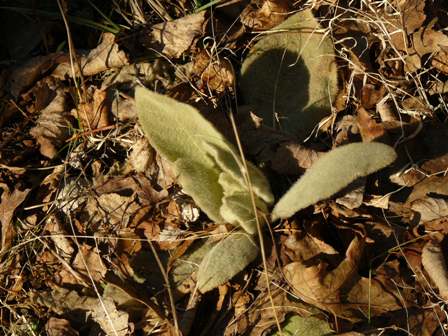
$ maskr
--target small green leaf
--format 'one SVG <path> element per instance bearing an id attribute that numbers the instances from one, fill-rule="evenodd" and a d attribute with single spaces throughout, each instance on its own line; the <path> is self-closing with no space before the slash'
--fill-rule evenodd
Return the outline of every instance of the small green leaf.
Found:
<path id="1" fill-rule="evenodd" d="M 326 336 L 333 335 L 334 331 L 330 328 L 329 323 L 325 321 L 312 316 L 308 317 L 303 317 L 296 315 L 287 318 L 282 327 L 282 334 L 285 336 Z M 270 335 L 273 336 L 279 336 L 280 334 L 278 331 Z"/>
<path id="2" fill-rule="evenodd" d="M 241 68 L 241 91 L 246 104 L 251 105 L 259 116 L 263 118 L 266 125 L 292 133 L 301 139 L 305 138 L 321 119 L 329 114 L 331 110 L 331 103 L 334 99 L 338 90 L 337 81 L 337 72 L 333 44 L 328 35 L 322 32 L 322 28 L 310 10 L 304 10 L 293 15 L 278 26 L 268 32 L 252 47 Z"/>
<path id="3" fill-rule="evenodd" d="M 327 153 L 323 156 L 309 169 L 305 173 L 288 191 L 279 201 L 274 208 L 272 214 L 272 219 L 285 218 L 292 216 L 296 212 L 313 204 L 319 201 L 330 197 L 341 190 L 355 180 L 360 177 L 366 176 L 392 163 L 396 158 L 396 154 L 393 148 L 384 144 L 378 143 L 353 143 L 347 145 L 341 146 Z"/>
<path id="4" fill-rule="evenodd" d="M 198 272 L 198 288 L 203 293 L 211 290 L 225 283 L 242 270 L 257 257 L 259 251 L 257 246 L 249 234 L 241 232 L 235 232 L 217 243 L 201 262 Z"/>

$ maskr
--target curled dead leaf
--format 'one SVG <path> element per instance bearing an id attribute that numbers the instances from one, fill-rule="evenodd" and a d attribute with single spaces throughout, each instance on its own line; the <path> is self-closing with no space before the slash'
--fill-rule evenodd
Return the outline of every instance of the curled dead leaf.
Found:
<path id="1" fill-rule="evenodd" d="M 70 134 L 71 125 L 69 113 L 66 108 L 66 100 L 65 93 L 60 89 L 56 91 L 56 95 L 52 101 L 41 111 L 35 127 L 30 130 L 30 134 L 36 139 L 40 146 L 39 150 L 43 156 L 52 159 L 57 155 L 59 148 L 64 145 Z"/>
<path id="2" fill-rule="evenodd" d="M 78 57 L 78 63 L 74 63 L 75 69 L 75 76 L 79 76 L 82 72 L 82 76 L 91 76 L 112 68 L 119 68 L 128 64 L 129 62 L 124 51 L 120 51 L 119 47 L 115 40 L 116 38 L 114 34 L 110 33 L 103 33 L 100 44 L 95 48 L 91 50 L 85 55 Z M 71 63 L 68 56 L 65 62 L 60 63 L 53 72 L 52 75 L 57 78 L 63 79 L 67 76 L 72 77 L 72 72 Z M 79 63 L 81 67 L 78 66 Z"/>
<path id="3" fill-rule="evenodd" d="M 3 191 L 1 195 L 0 206 L 0 213 L 1 235 L 1 239 L 0 252 L 4 252 L 12 246 L 15 234 L 15 231 L 13 225 L 13 217 L 15 212 L 17 208 L 25 199 L 31 189 L 27 189 L 23 190 L 15 189 L 11 192 L 5 187 L 0 184 L 0 188 L 3 188 Z"/>
<path id="4" fill-rule="evenodd" d="M 422 264 L 431 279 L 435 284 L 439 290 L 439 294 L 444 300 L 448 300 L 448 269 L 442 249 L 441 244 L 436 241 L 429 241 L 424 247 L 422 251 Z"/>
<path id="5" fill-rule="evenodd" d="M 250 29 L 265 30 L 272 28 L 284 21 L 289 13 L 290 3 L 288 0 L 265 0 L 261 1 L 253 1 L 249 4 L 246 7 L 240 15 L 240 19 L 242 24 Z"/>
<path id="6" fill-rule="evenodd" d="M 204 27 L 207 11 L 201 11 L 201 12 L 185 16 L 175 20 L 161 23 L 152 26 L 148 35 L 141 38 L 141 42 L 148 48 L 162 53 L 168 57 L 173 58 L 178 58 L 186 51 L 191 48 L 195 40 L 202 35 L 204 31 Z"/>
<path id="7" fill-rule="evenodd" d="M 301 299 L 306 302 L 317 306 L 325 310 L 332 311 L 336 310 L 341 302 L 341 288 L 357 274 L 358 264 L 362 254 L 364 242 L 361 238 L 355 237 L 350 244 L 346 252 L 346 257 L 334 270 L 328 271 L 326 266 L 323 262 L 309 266 L 304 262 L 299 261 L 288 264 L 284 267 L 285 277 L 292 287 L 295 294 Z"/>

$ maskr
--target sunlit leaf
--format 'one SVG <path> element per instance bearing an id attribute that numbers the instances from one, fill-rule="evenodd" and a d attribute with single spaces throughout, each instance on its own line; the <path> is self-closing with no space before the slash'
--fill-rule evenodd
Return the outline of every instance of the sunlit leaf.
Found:
<path id="1" fill-rule="evenodd" d="M 240 232 L 235 232 L 216 244 L 213 248 L 202 261 L 199 267 L 198 276 L 198 288 L 203 293 L 211 290 L 225 283 L 242 270 L 257 257 L 259 251 L 257 245 L 248 234 Z"/>
<path id="2" fill-rule="evenodd" d="M 247 182 L 243 173 L 245 168 L 241 160 L 235 151 L 229 151 L 229 146 L 223 147 L 217 144 L 210 142 L 205 142 L 209 152 L 213 157 L 218 166 L 224 171 L 228 173 L 243 186 L 248 190 Z M 269 204 L 273 202 L 274 198 L 271 192 L 269 183 L 262 172 L 250 162 L 246 162 L 253 190 L 255 194 Z"/>
<path id="3" fill-rule="evenodd" d="M 256 219 L 250 195 L 245 192 L 237 192 L 229 196 L 225 196 L 223 199 L 223 204 L 220 210 L 221 216 L 228 222 L 232 224 L 237 226 L 241 226 L 247 233 L 253 234 L 257 232 L 257 228 Z M 256 202 L 257 208 L 262 212 L 267 213 L 267 209 L 265 204 L 261 201 Z"/>
<path id="4" fill-rule="evenodd" d="M 313 204 L 319 201 L 330 197 L 345 187 L 357 178 L 366 176 L 392 163 L 396 159 L 396 154 L 393 148 L 384 144 L 378 143 L 353 143 L 347 145 L 341 146 L 329 152 L 321 157 L 288 191 L 278 202 L 274 208 L 272 214 L 273 220 L 280 218 L 286 218 L 291 216 L 296 212 Z"/>
<path id="5" fill-rule="evenodd" d="M 227 222 L 249 228 L 249 232 L 253 233 L 252 227 L 244 224 L 255 217 L 252 207 L 248 203 L 242 204 L 243 212 L 237 211 L 230 216 L 229 201 L 224 204 L 223 197 L 232 195 L 237 192 L 244 196 L 244 200 L 250 200 L 249 194 L 250 190 L 243 163 L 239 156 L 238 151 L 192 106 L 178 102 L 171 98 L 140 88 L 136 88 L 136 101 L 140 123 L 152 146 L 164 157 L 175 164 L 176 172 L 179 176 L 179 182 L 187 194 L 191 196 L 202 210 L 215 222 Z M 247 162 L 251 185 L 255 195 L 262 199 L 256 201 L 260 209 L 266 209 L 266 205 L 261 200 L 270 203 L 274 202 L 268 181 L 258 168 Z M 228 218 L 223 218 L 222 213 L 229 214 Z M 238 214 L 244 214 L 244 218 L 237 218 Z M 220 210 L 224 205 L 224 211 Z"/>

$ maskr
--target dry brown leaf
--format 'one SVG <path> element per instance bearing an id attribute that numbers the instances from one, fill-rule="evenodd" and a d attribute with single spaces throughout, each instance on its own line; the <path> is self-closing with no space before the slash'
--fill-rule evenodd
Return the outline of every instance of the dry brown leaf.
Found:
<path id="1" fill-rule="evenodd" d="M 78 57 L 79 65 L 80 63 L 83 76 L 91 76 L 112 68 L 119 68 L 128 64 L 129 62 L 125 53 L 119 50 L 119 46 L 115 41 L 115 35 L 111 33 L 103 33 L 100 44 L 95 48 L 91 50 L 85 55 Z M 57 78 L 63 79 L 67 76 L 72 77 L 72 71 L 69 58 L 67 57 L 66 61 L 59 64 L 53 72 L 52 75 Z M 75 76 L 79 76 L 80 74 L 78 63 L 74 63 L 75 71 Z"/>
<path id="2" fill-rule="evenodd" d="M 149 144 L 148 140 L 144 137 L 137 140 L 133 145 L 130 153 L 127 160 L 128 164 L 138 173 L 143 173 L 147 171 L 150 166 L 155 163 L 155 152 Z"/>
<path id="3" fill-rule="evenodd" d="M 361 178 L 353 182 L 349 187 L 349 191 L 335 200 L 336 203 L 342 205 L 347 208 L 351 210 L 359 208 L 363 203 L 364 196 L 365 190 L 366 178 Z"/>
<path id="4" fill-rule="evenodd" d="M 364 142 L 370 142 L 381 137 L 385 135 L 385 130 L 383 124 L 376 122 L 367 111 L 367 110 L 362 107 L 358 107 L 357 116 L 356 121 L 361 135 Z"/>
<path id="5" fill-rule="evenodd" d="M 86 244 L 82 244 L 73 262 L 73 267 L 82 274 L 88 277 L 93 279 L 95 281 L 99 281 L 103 279 L 107 271 L 107 269 L 102 260 L 97 249 L 90 246 Z"/>
<path id="6" fill-rule="evenodd" d="M 422 264 L 431 279 L 435 284 L 439 290 L 439 294 L 444 300 L 448 300 L 448 270 L 447 266 L 440 242 L 436 241 L 429 241 L 424 247 L 422 251 Z"/>
<path id="7" fill-rule="evenodd" d="M 72 257 L 74 252 L 73 243 L 71 240 L 66 237 L 66 233 L 59 220 L 56 215 L 50 215 L 46 221 L 44 230 L 49 232 L 50 236 L 54 243 L 56 252 L 60 257 L 68 262 L 70 261 Z"/>
<path id="8" fill-rule="evenodd" d="M 90 100 L 87 102 L 80 103 L 74 113 L 74 116 L 81 122 L 81 126 L 85 129 L 96 129 L 105 127 L 111 125 L 111 112 L 109 104 L 107 102 L 107 94 L 106 90 L 102 90 L 93 88 L 93 94 Z"/>
<path id="9" fill-rule="evenodd" d="M 207 11 L 202 11 L 198 13 L 188 15 L 172 21 L 160 23 L 152 26 L 148 35 L 141 38 L 142 42 L 146 47 L 159 52 L 170 58 L 178 58 L 185 52 L 191 48 L 196 39 L 202 35 L 204 31 L 204 27 Z"/>
<path id="10" fill-rule="evenodd" d="M 109 298 L 104 298 L 101 303 L 98 299 L 97 305 L 93 308 L 92 315 L 93 320 L 98 323 L 106 335 L 123 336 L 129 335 L 128 332 L 129 328 L 128 323 L 129 318 L 129 314 L 123 311 L 118 310 L 113 300 Z"/>
<path id="11" fill-rule="evenodd" d="M 3 188 L 3 191 L 1 195 L 0 206 L 0 213 L 1 235 L 1 246 L 0 253 L 2 253 L 9 249 L 12 245 L 15 235 L 15 231 L 13 225 L 13 220 L 14 214 L 18 206 L 24 201 L 31 189 L 23 189 L 25 190 L 14 189 L 11 193 L 7 188 L 7 187 L 0 184 L 0 188 Z"/>
<path id="12" fill-rule="evenodd" d="M 411 202 L 411 209 L 419 213 L 421 217 L 420 218 L 420 222 L 424 223 L 425 222 L 443 218 L 448 216 L 448 200 L 445 198 L 427 197 L 423 199 L 414 200 L 416 201 Z"/>
<path id="13" fill-rule="evenodd" d="M 371 109 L 376 107 L 376 106 L 386 94 L 386 86 L 382 85 L 378 87 L 372 84 L 366 83 L 368 84 L 363 85 L 361 89 L 361 104 L 363 108 L 367 109 Z"/>
<path id="14" fill-rule="evenodd" d="M 407 203 L 410 203 L 416 200 L 420 199 L 424 199 L 430 193 L 448 196 L 448 176 L 430 176 L 414 186 L 412 193 L 407 197 Z"/>
<path id="15" fill-rule="evenodd" d="M 19 66 L 13 70 L 8 79 L 9 88 L 12 95 L 16 98 L 26 89 L 31 86 L 38 80 L 56 64 L 63 54 L 59 53 L 55 53 L 44 56 L 38 56 L 31 59 L 25 63 Z"/>
<path id="16" fill-rule="evenodd" d="M 286 19 L 289 13 L 290 3 L 288 0 L 263 0 L 261 1 L 253 1 L 244 9 L 240 15 L 240 19 L 242 24 L 250 29 L 265 30 L 275 27 Z"/>
<path id="17" fill-rule="evenodd" d="M 310 234 L 305 234 L 301 236 L 297 233 L 293 233 L 287 237 L 283 243 L 283 247 L 282 252 L 288 256 L 290 260 L 295 261 L 305 261 L 315 257 L 321 254 L 334 255 L 338 253 L 334 248 L 326 243 L 322 240 Z"/>
<path id="18" fill-rule="evenodd" d="M 312 166 L 324 153 L 308 148 L 297 142 L 283 142 L 285 143 L 280 143 L 275 152 L 270 159 L 272 169 L 280 174 L 291 175 L 297 175 Z"/>
<path id="19" fill-rule="evenodd" d="M 114 95 L 111 105 L 111 111 L 115 118 L 123 122 L 132 121 L 136 121 L 137 117 L 136 107 L 134 98 L 128 97 L 123 97 L 120 95 Z"/>
<path id="20" fill-rule="evenodd" d="M 358 264 L 363 251 L 363 239 L 355 237 L 350 244 L 346 252 L 346 257 L 334 270 L 328 271 L 327 266 L 322 261 L 317 265 L 308 266 L 305 262 L 294 262 L 287 265 L 284 268 L 285 277 L 293 288 L 295 294 L 302 300 L 306 302 L 317 306 L 322 309 L 335 312 L 341 309 L 341 289 L 347 282 L 352 281 L 357 272 Z"/>
<path id="21" fill-rule="evenodd" d="M 58 314 L 69 314 L 76 310 L 80 310 L 90 312 L 93 320 L 98 323 L 106 335 L 123 336 L 127 335 L 128 329 L 128 321 L 129 317 L 127 313 L 117 310 L 114 302 L 109 298 L 97 298 L 84 296 L 80 296 L 77 292 L 56 286 L 50 291 L 44 291 L 34 292 L 31 297 L 33 302 L 47 307 L 54 312 Z"/>
<path id="22" fill-rule="evenodd" d="M 86 210 L 91 217 L 91 222 L 99 225 L 102 223 L 112 227 L 126 227 L 129 223 L 133 215 L 137 213 L 141 206 L 136 202 L 134 196 L 123 196 L 117 193 L 107 193 L 95 198 L 89 196 L 87 203 Z"/>
<path id="23" fill-rule="evenodd" d="M 56 318 L 54 317 L 50 317 L 45 326 L 45 330 L 48 336 L 77 336 L 80 334 L 76 330 L 72 328 L 69 321 L 65 319 Z"/>
<path id="24" fill-rule="evenodd" d="M 431 65 L 438 70 L 445 74 L 448 74 L 448 47 L 446 46 L 440 46 L 440 50 L 435 54 L 431 61 Z M 439 91 L 440 93 L 447 92 L 444 90 L 447 90 L 446 83 L 441 91 L 440 89 Z"/>
<path id="25" fill-rule="evenodd" d="M 223 93 L 226 89 L 233 90 L 234 83 L 235 79 L 235 76 L 231 62 L 225 59 L 222 59 L 216 62 L 212 61 L 211 60 L 200 76 L 202 83 L 202 87 L 208 91 L 214 91 L 218 93 Z"/>
<path id="26" fill-rule="evenodd" d="M 425 5 L 425 1 L 419 0 L 395 0 L 394 2 L 398 5 L 398 9 L 401 15 L 401 19 L 403 23 L 406 33 L 410 34 L 421 27 L 424 22 L 426 18 L 424 11 Z"/>
<path id="27" fill-rule="evenodd" d="M 417 32 L 413 34 L 413 40 L 414 48 L 418 55 L 421 56 L 432 53 L 436 53 L 440 51 L 442 47 L 448 47 L 448 36 L 441 31 L 436 31 L 432 28 L 435 23 L 434 21 L 427 26 L 429 27 L 420 28 Z"/>
<path id="28" fill-rule="evenodd" d="M 399 299 L 393 293 L 397 293 L 396 288 L 387 288 L 380 280 L 373 278 L 371 279 L 362 277 L 353 287 L 348 294 L 347 301 L 357 305 L 365 314 L 369 314 L 369 310 L 373 316 L 396 310 L 402 309 L 403 307 Z"/>
<path id="29" fill-rule="evenodd" d="M 36 139 L 40 146 L 39 150 L 43 156 L 52 159 L 57 155 L 59 148 L 64 145 L 70 134 L 71 125 L 68 112 L 66 109 L 66 96 L 62 89 L 57 89 L 55 98 L 41 111 L 35 127 L 30 130 L 30 134 Z"/>

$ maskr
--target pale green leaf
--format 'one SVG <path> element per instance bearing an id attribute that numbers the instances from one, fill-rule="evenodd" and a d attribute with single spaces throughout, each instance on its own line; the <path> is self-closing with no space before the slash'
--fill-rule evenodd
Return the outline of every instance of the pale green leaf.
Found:
<path id="1" fill-rule="evenodd" d="M 310 168 L 306 172 L 289 190 L 279 201 L 274 208 L 272 214 L 273 220 L 280 218 L 286 218 L 291 216 L 296 212 L 313 204 L 319 201 L 330 197 L 341 190 L 357 178 L 366 176 L 392 163 L 396 159 L 396 154 L 393 148 L 384 144 L 378 143 L 354 143 L 341 146 L 325 154 Z"/>
<path id="2" fill-rule="evenodd" d="M 201 262 L 198 272 L 198 288 L 203 293 L 211 290 L 223 284 L 229 280 L 242 270 L 257 257 L 259 251 L 257 246 L 249 234 L 239 232 L 235 232 L 217 243 Z"/>
<path id="3" fill-rule="evenodd" d="M 225 222 L 220 214 L 220 209 L 224 195 L 223 190 L 218 181 L 220 172 L 214 166 L 210 167 L 194 161 L 186 159 L 180 159 L 175 162 L 176 171 L 179 173 L 179 182 L 182 186 L 186 194 L 190 195 L 201 209 L 207 214 L 209 218 L 216 222 Z"/>
<path id="4" fill-rule="evenodd" d="M 234 150 L 229 146 L 224 147 L 222 143 L 214 143 L 210 141 L 206 141 L 205 145 L 208 149 L 208 151 L 215 161 L 218 166 L 225 172 L 229 174 L 243 186 L 245 190 L 249 190 L 246 179 L 244 175 L 245 168 L 242 161 Z M 270 204 L 275 200 L 271 192 L 269 183 L 263 173 L 254 165 L 246 160 L 246 163 L 249 173 L 252 189 L 256 195 L 265 201 L 266 203 Z"/>
<path id="5" fill-rule="evenodd" d="M 232 175 L 226 172 L 222 172 L 219 176 L 219 180 L 218 181 L 221 186 L 222 186 L 224 193 L 225 196 L 229 196 L 233 194 L 238 192 L 242 192 L 246 191 L 246 190 L 245 186 L 240 183 L 241 182 L 232 177 Z"/>
<path id="6" fill-rule="evenodd" d="M 194 107 L 177 101 L 167 96 L 159 94 L 137 86 L 135 93 L 136 104 L 140 123 L 152 146 L 169 161 L 174 162 L 179 159 L 186 159 L 201 163 L 205 166 L 211 168 L 214 166 L 214 162 L 207 153 L 202 141 L 206 140 L 219 143 L 221 141 L 227 143 L 222 134 L 215 129 L 212 124 L 205 119 Z"/>
<path id="7" fill-rule="evenodd" d="M 215 222 L 224 222 L 225 219 L 221 216 L 221 210 L 224 195 L 229 196 L 237 192 L 246 194 L 245 200 L 249 198 L 249 189 L 244 172 L 244 167 L 236 149 L 192 106 L 178 102 L 171 98 L 138 87 L 135 94 L 140 123 L 152 146 L 163 156 L 168 160 L 174 163 L 176 172 L 179 176 L 179 182 L 187 194 L 191 196 L 202 210 Z M 252 189 L 256 195 L 268 203 L 273 203 L 273 198 L 268 181 L 258 168 L 247 162 Z M 235 219 L 235 216 L 231 216 L 231 223 L 245 227 L 249 214 L 243 218 Z M 260 204 L 260 208 L 266 209 L 265 204 Z M 229 209 L 228 203 L 224 209 Z M 242 206 L 248 209 L 247 205 Z"/>
<path id="8" fill-rule="evenodd" d="M 223 203 L 220 210 L 221 215 L 225 221 L 236 226 L 241 226 L 247 233 L 253 234 L 257 232 L 257 225 L 253 207 L 250 195 L 246 192 L 236 192 L 229 196 L 225 196 L 223 199 Z M 264 202 L 256 199 L 256 207 L 263 213 L 267 213 L 267 208 Z M 260 218 L 261 222 L 264 219 Z"/>
<path id="9" fill-rule="evenodd" d="M 295 14 L 273 29 L 265 34 L 252 48 L 242 65 L 241 72 L 241 88 L 244 102 L 253 106 L 257 114 L 262 117 L 266 125 L 294 133 L 299 139 L 304 139 L 320 120 L 331 112 L 331 103 L 337 94 L 337 75 L 333 44 L 330 38 L 324 33 L 310 10 L 305 10 Z"/>
<path id="10" fill-rule="evenodd" d="M 175 259 L 170 272 L 170 276 L 172 280 L 176 287 L 181 285 L 186 279 L 190 278 L 192 274 L 198 270 L 199 265 L 206 255 L 211 250 L 215 243 L 209 239 L 205 240 L 199 239 L 192 244 L 188 249 L 185 254 L 180 257 Z"/>
<path id="11" fill-rule="evenodd" d="M 308 317 L 302 317 L 298 315 L 288 317 L 282 326 L 282 334 L 285 336 L 326 336 L 333 335 L 334 332 L 326 321 L 317 318 L 312 316 Z M 278 331 L 270 335 L 273 336 L 279 336 L 280 334 Z"/>

